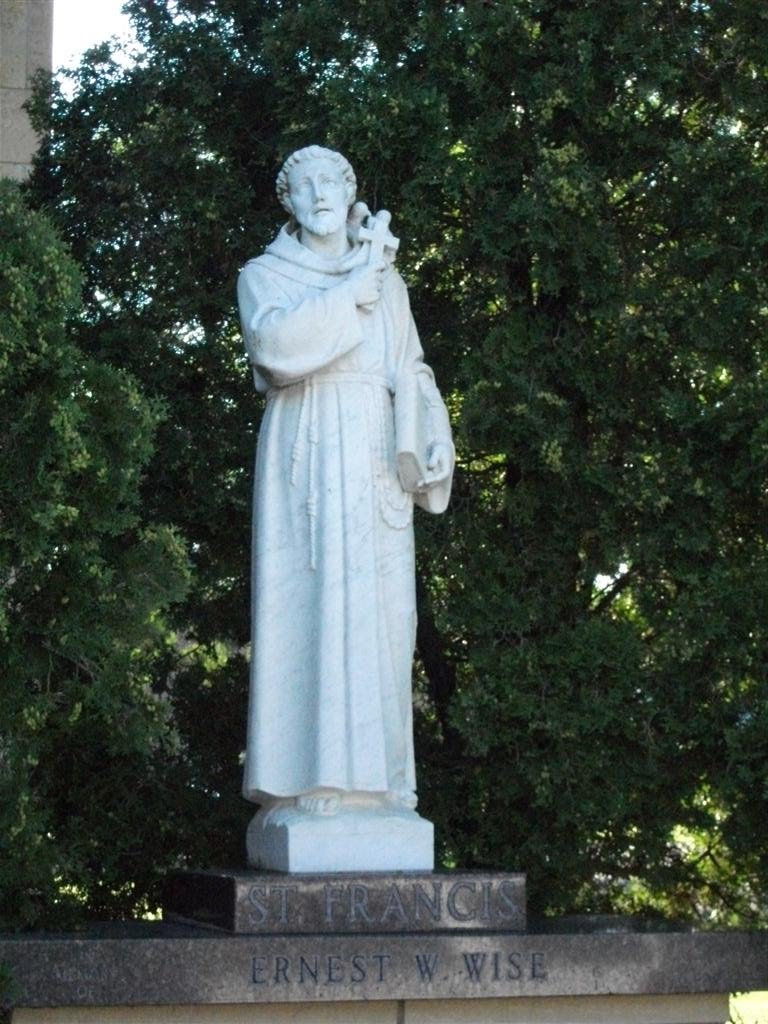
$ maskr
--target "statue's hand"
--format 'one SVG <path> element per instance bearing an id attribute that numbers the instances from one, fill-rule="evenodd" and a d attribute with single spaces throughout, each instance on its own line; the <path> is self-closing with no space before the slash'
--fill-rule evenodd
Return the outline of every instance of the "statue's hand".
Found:
<path id="1" fill-rule="evenodd" d="M 387 267 L 386 261 L 382 259 L 353 269 L 347 278 L 347 282 L 351 287 L 355 303 L 359 307 L 372 307 L 379 300 Z"/>
<path id="2" fill-rule="evenodd" d="M 427 472 L 424 478 L 420 483 L 419 489 L 428 489 L 447 479 L 450 475 L 453 456 L 452 447 L 444 442 L 436 442 L 430 446 L 427 464 Z"/>

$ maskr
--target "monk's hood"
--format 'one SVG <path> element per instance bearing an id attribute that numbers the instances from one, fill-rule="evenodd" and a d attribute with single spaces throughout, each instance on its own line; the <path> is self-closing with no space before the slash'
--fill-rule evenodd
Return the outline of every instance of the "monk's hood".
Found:
<path id="1" fill-rule="evenodd" d="M 281 229 L 278 235 L 262 255 L 249 262 L 255 262 L 282 276 L 309 286 L 326 289 L 334 286 L 355 267 L 365 264 L 368 258 L 368 246 L 359 243 L 353 244 L 349 251 L 337 258 L 326 259 L 305 246 L 298 240 L 297 230 L 287 223 Z"/>

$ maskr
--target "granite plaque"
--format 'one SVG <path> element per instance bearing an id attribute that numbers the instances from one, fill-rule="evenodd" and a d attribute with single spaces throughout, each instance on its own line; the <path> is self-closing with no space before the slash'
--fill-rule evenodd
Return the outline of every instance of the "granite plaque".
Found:
<path id="1" fill-rule="evenodd" d="M 768 987 L 768 933 L 573 935 L 460 934 L 245 936 L 217 934 L 205 929 L 181 929 L 161 924 L 132 935 L 128 928 L 120 939 L 89 936 L 0 936 L 0 957 L 12 979 L 15 1006 L 182 1005 L 233 1003 L 556 996 L 664 994 L 762 989 Z"/>
<path id="2" fill-rule="evenodd" d="M 525 875 L 519 874 L 475 872 L 300 875 L 263 872 L 231 872 L 203 871 L 178 873 L 169 877 L 164 894 L 164 916 L 166 920 L 187 921 L 242 934 L 276 934 L 419 933 L 445 931 L 522 932 L 526 928 Z"/>

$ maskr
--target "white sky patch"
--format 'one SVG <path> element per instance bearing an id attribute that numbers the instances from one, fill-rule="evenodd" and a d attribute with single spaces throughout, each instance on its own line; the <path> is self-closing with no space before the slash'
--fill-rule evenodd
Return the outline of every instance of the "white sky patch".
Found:
<path id="1" fill-rule="evenodd" d="M 53 64 L 54 70 L 64 65 L 71 66 L 76 65 L 84 51 L 114 36 L 127 40 L 134 39 L 128 17 L 122 13 L 123 0 L 54 0 L 53 43 Z"/>
<path id="2" fill-rule="evenodd" d="M 627 563 L 620 563 L 617 571 L 615 575 L 608 575 L 600 574 L 595 577 L 593 586 L 597 591 L 602 592 L 609 589 L 628 572 L 629 567 Z"/>

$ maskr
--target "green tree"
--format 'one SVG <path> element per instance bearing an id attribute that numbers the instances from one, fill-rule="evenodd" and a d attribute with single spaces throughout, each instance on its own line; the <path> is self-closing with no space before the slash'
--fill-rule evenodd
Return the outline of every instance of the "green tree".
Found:
<path id="1" fill-rule="evenodd" d="M 168 642 L 162 614 L 166 604 L 184 595 L 187 573 L 185 550 L 172 530 L 144 522 L 136 501 L 142 470 L 150 456 L 159 409 L 141 396 L 136 383 L 125 372 L 84 356 L 70 340 L 63 322 L 79 305 L 80 277 L 76 266 L 45 217 L 26 208 L 17 185 L 0 181 L 0 677 L 0 844 L 0 914 L 5 927 L 71 921 L 86 900 L 93 912 L 140 905 L 156 862 L 175 854 L 163 824 L 162 778 L 167 757 L 178 760 L 175 731 L 163 701 L 152 693 L 150 667 Z M 152 823 L 153 838 L 144 817 L 154 812 L 160 820 Z"/>
<path id="2" fill-rule="evenodd" d="M 154 664 L 154 685 L 171 703 L 189 767 L 188 782 L 216 823 L 205 837 L 192 819 L 177 848 L 204 864 L 235 856 L 245 813 L 237 798 L 246 673 L 248 470 L 259 412 L 242 359 L 233 296 L 237 268 L 268 241 L 280 221 L 272 190 L 279 159 L 294 146 L 318 140 L 342 149 L 357 167 L 364 198 L 393 210 L 404 244 L 400 259 L 429 358 L 453 409 L 461 460 L 450 518 L 420 523 L 420 614 L 417 695 L 422 807 L 436 822 L 444 862 L 527 870 L 533 910 L 642 908 L 714 922 L 764 920 L 768 872 L 768 667 L 765 662 L 768 423 L 766 416 L 766 94 L 768 14 L 756 0 L 455 0 L 163 0 L 131 0 L 141 56 L 126 68 L 103 46 L 72 74 L 76 92 L 37 101 L 36 117 L 50 140 L 38 163 L 32 194 L 54 217 L 87 273 L 79 340 L 83 349 L 128 369 L 169 408 L 141 491 L 145 516 L 175 525 L 193 546 L 194 585 L 172 619 L 184 642 Z"/>

